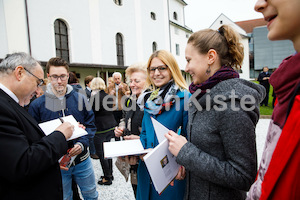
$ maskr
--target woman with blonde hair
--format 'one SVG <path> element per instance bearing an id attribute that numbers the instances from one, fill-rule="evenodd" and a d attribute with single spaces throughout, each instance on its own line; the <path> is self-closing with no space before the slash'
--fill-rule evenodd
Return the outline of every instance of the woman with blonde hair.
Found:
<path id="1" fill-rule="evenodd" d="M 182 180 L 187 174 L 187 182 L 185 199 L 192 200 L 204 199 L 219 200 L 240 200 L 245 199 L 246 193 L 255 179 L 257 165 L 256 154 L 255 127 L 259 117 L 259 104 L 262 100 L 265 94 L 264 89 L 260 85 L 238 78 L 239 74 L 233 69 L 241 67 L 243 60 L 243 47 L 240 41 L 240 36 L 230 26 L 224 25 L 217 30 L 207 29 L 196 32 L 191 35 L 188 41 L 185 53 L 187 62 L 185 71 L 189 73 L 192 77 L 193 81 L 189 88 L 192 95 L 189 107 L 189 114 L 187 139 L 178 135 L 174 132 L 170 131 L 165 135 L 169 141 L 169 150 L 176 157 L 176 161 L 184 167 L 180 169 L 176 179 Z"/>
<path id="2" fill-rule="evenodd" d="M 105 105 L 111 108 L 112 105 L 107 102 L 112 102 L 112 97 L 107 98 L 108 93 L 107 95 L 104 91 L 106 87 L 104 80 L 100 77 L 96 77 L 91 81 L 90 86 L 92 90 L 91 97 L 91 102 L 93 102 L 93 109 L 95 116 L 95 124 L 97 128 L 97 132 L 95 133 L 94 140 L 95 147 L 96 153 L 100 159 L 100 163 L 102 167 L 104 175 L 99 178 L 98 184 L 103 185 L 112 185 L 113 175 L 112 159 L 104 159 L 103 142 L 109 142 L 114 135 L 114 129 L 117 124 L 114 117 L 113 112 L 105 109 Z"/>
<path id="3" fill-rule="evenodd" d="M 157 146 L 158 142 L 151 119 L 151 116 L 169 129 L 175 131 L 182 125 L 182 135 L 186 136 L 186 128 L 188 116 L 187 117 L 187 112 L 184 108 L 184 104 L 187 104 L 189 96 L 186 83 L 182 75 L 179 67 L 174 57 L 170 52 L 164 50 L 160 50 L 153 53 L 150 57 L 147 64 L 147 85 L 150 90 L 145 92 L 139 97 L 138 101 L 139 105 L 144 109 L 144 115 L 142 123 L 142 131 L 140 135 L 140 139 L 145 149 L 153 148 Z M 173 186 L 167 187 L 163 193 L 158 194 L 153 185 L 145 164 L 141 158 L 139 163 L 138 172 L 138 177 L 137 200 L 156 200 L 158 199 L 169 200 L 183 199 L 185 184 L 185 180 L 175 181 Z"/>
<path id="4" fill-rule="evenodd" d="M 142 121 L 144 112 L 139 107 L 136 102 L 137 98 L 141 95 L 145 88 L 147 76 L 147 72 L 146 63 L 139 62 L 129 66 L 126 70 L 125 73 L 131 93 L 131 95 L 125 101 L 125 106 L 123 110 L 125 114 L 118 127 L 116 127 L 114 132 L 116 137 L 124 136 L 124 139 L 138 139 L 142 129 Z M 128 178 L 129 174 L 132 175 L 130 179 L 135 196 L 137 191 L 137 185 L 138 179 L 137 181 L 138 156 L 129 156 L 124 159 L 118 158 L 116 165 L 120 164 L 126 161 L 128 166 L 128 170 L 126 171 L 122 170 L 125 168 L 120 168 L 126 179 Z"/>

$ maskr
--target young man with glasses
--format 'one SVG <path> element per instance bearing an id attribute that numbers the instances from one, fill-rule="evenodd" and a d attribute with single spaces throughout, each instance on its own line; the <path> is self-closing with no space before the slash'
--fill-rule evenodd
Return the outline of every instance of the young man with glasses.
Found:
<path id="1" fill-rule="evenodd" d="M 66 122 L 61 125 L 52 133 L 46 136 L 39 127 L 37 123 L 26 111 L 23 106 L 28 104 L 30 100 L 37 92 L 42 84 L 44 75 L 43 69 L 38 62 L 26 53 L 14 53 L 5 57 L 0 64 L 0 155 L 1 160 L 0 171 L 0 198 L 4 200 L 19 199 L 27 199 L 62 200 L 63 198 L 61 175 L 59 168 L 58 159 L 66 153 L 68 147 L 67 140 L 72 136 L 74 128 L 70 123 Z"/>
<path id="2" fill-rule="evenodd" d="M 64 170 L 61 170 L 62 175 L 64 199 L 72 199 L 72 194 L 71 183 L 73 178 L 79 186 L 84 199 L 97 199 L 98 195 L 96 188 L 95 178 L 93 168 L 89 154 L 88 148 L 89 144 L 89 138 L 94 136 L 96 129 L 94 122 L 94 114 L 92 110 L 87 110 L 85 105 L 82 110 L 78 109 L 80 98 L 87 98 L 73 89 L 72 86 L 67 84 L 69 76 L 69 67 L 66 61 L 60 58 L 51 58 L 48 62 L 46 66 L 47 77 L 50 82 L 51 83 L 47 85 L 46 94 L 32 102 L 29 108 L 29 113 L 40 123 L 69 115 L 73 115 L 75 119 L 86 127 L 86 131 L 90 134 L 81 137 L 70 142 L 70 152 L 71 156 L 77 156 L 68 171 Z"/>

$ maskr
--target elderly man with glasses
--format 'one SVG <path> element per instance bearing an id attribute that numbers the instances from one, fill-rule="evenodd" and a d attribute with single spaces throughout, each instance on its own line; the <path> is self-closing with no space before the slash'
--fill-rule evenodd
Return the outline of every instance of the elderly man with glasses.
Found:
<path id="1" fill-rule="evenodd" d="M 66 153 L 68 148 L 67 140 L 72 136 L 74 128 L 68 121 L 61 125 L 52 133 L 46 136 L 40 128 L 37 123 L 26 111 L 23 107 L 29 103 L 31 98 L 36 94 L 43 82 L 44 73 L 42 68 L 38 62 L 26 53 L 14 53 L 5 57 L 0 64 L 0 156 L 1 160 L 0 171 L 0 198 L 4 200 L 19 199 L 38 199 L 53 200 L 51 199 L 61 200 L 63 197 L 61 175 L 59 168 L 58 159 Z"/>

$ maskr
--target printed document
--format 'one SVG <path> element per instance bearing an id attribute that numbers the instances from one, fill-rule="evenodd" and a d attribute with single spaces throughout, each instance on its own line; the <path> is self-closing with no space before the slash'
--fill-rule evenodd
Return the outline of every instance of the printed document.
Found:
<path id="1" fill-rule="evenodd" d="M 74 129 L 73 134 L 68 140 L 72 140 L 77 138 L 88 134 L 84 129 L 79 127 L 78 124 L 78 123 L 75 118 L 71 115 L 68 115 L 68 116 L 60 118 L 45 122 L 39 124 L 40 128 L 42 129 L 46 136 L 52 133 L 56 128 L 62 124 L 62 121 L 69 122 L 73 125 L 74 125 Z"/>
<path id="2" fill-rule="evenodd" d="M 153 123 L 154 129 L 156 133 L 159 143 L 151 152 L 144 156 L 144 161 L 147 167 L 148 171 L 150 175 L 155 188 L 160 195 L 169 184 L 176 176 L 179 170 L 180 165 L 176 161 L 176 157 L 170 152 L 168 148 L 169 144 L 168 140 L 163 135 L 169 131 L 166 127 L 153 118 L 151 118 Z"/>
<path id="3" fill-rule="evenodd" d="M 156 135 L 157 138 L 159 143 L 163 142 L 166 139 L 164 135 L 167 133 L 168 133 L 169 129 L 167 128 L 155 119 L 152 116 L 151 118 L 152 122 Z"/>
<path id="4" fill-rule="evenodd" d="M 122 156 L 133 155 L 138 155 L 147 153 L 153 149 L 151 149 L 145 150 L 140 140 L 141 139 L 136 139 L 132 140 L 126 140 L 111 142 L 105 142 L 103 143 L 104 153 L 104 157 L 106 158 L 110 158 Z"/>
<path id="5" fill-rule="evenodd" d="M 179 170 L 180 165 L 176 162 L 176 157 L 169 152 L 168 148 L 169 144 L 167 139 L 164 140 L 164 141 L 157 146 L 150 152 L 146 155 L 144 157 L 144 161 L 147 167 L 148 171 L 150 175 L 155 188 L 160 195 L 163 191 L 175 177 L 177 174 Z"/>

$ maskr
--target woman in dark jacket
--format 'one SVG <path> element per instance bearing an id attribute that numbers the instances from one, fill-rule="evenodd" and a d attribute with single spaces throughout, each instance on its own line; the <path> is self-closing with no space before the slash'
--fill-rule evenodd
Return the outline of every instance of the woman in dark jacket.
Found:
<path id="1" fill-rule="evenodd" d="M 108 94 L 104 91 L 106 86 L 104 80 L 99 77 L 95 77 L 91 82 L 90 86 L 92 90 L 90 102 L 93 102 L 93 109 L 95 116 L 95 124 L 97 128 L 97 131 L 94 137 L 94 142 L 96 150 L 96 154 L 99 156 L 101 165 L 103 170 L 104 176 L 101 176 L 97 184 L 104 185 L 112 185 L 113 176 L 112 159 L 104 159 L 103 142 L 109 142 L 114 135 L 114 129 L 117 124 L 114 117 L 113 112 L 105 108 L 105 106 L 109 107 L 113 105 L 109 103 L 113 101 L 112 97 L 106 97 Z"/>
<path id="2" fill-rule="evenodd" d="M 136 102 L 136 101 L 139 96 L 143 91 L 145 86 L 147 76 L 146 65 L 141 63 L 137 63 L 130 66 L 126 69 L 126 76 L 129 81 L 129 86 L 131 91 L 131 95 L 125 102 L 125 108 L 122 110 L 125 110 L 125 114 L 118 127 L 115 128 L 115 136 L 117 137 L 124 136 L 124 139 L 138 139 L 141 132 L 142 126 L 142 121 L 144 112 L 140 109 Z M 131 182 L 134 193 L 136 197 L 137 183 L 137 173 L 138 163 L 137 165 L 138 157 L 136 156 L 129 156 L 131 157 L 126 157 L 126 159 L 130 165 Z"/>

